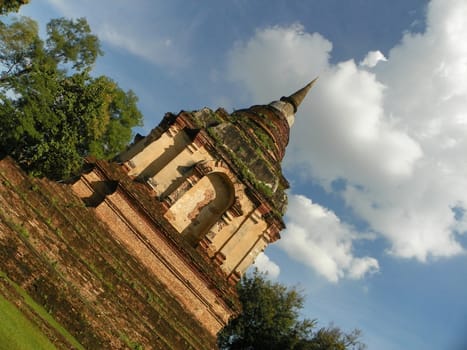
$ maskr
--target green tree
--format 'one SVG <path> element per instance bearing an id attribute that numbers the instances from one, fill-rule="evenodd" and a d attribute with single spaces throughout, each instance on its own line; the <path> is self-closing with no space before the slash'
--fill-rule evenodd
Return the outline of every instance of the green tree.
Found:
<path id="1" fill-rule="evenodd" d="M 360 341 L 361 335 L 361 331 L 357 329 L 349 333 L 345 333 L 339 328 L 335 326 L 331 326 L 322 328 L 313 333 L 312 339 L 303 339 L 296 348 L 296 350 L 362 350 L 366 348 L 365 344 Z"/>
<path id="2" fill-rule="evenodd" d="M 10 12 L 14 12 L 18 11 L 19 7 L 29 2 L 29 0 L 0 0 L 0 15 L 2 15 L 6 14 Z"/>
<path id="3" fill-rule="evenodd" d="M 92 77 L 90 72 L 95 61 L 101 53 L 97 37 L 92 34 L 85 19 L 71 20 L 62 18 L 51 20 L 47 26 L 47 38 L 45 42 L 39 37 L 37 23 L 28 18 L 11 19 L 10 24 L 0 24 L 0 133 L 0 152 L 11 155 L 26 169 L 36 175 L 59 179 L 68 178 L 80 169 L 83 157 L 90 156 L 101 158 L 111 158 L 123 149 L 131 139 L 133 127 L 141 124 L 142 116 L 137 107 L 137 98 L 132 91 L 125 92 L 113 81 L 106 76 Z"/>
<path id="4" fill-rule="evenodd" d="M 296 288 L 289 288 L 279 283 L 272 282 L 256 271 L 252 274 L 244 276 L 238 286 L 239 297 L 242 305 L 242 313 L 236 318 L 232 319 L 226 327 L 219 333 L 218 342 L 220 349 L 229 350 L 285 350 L 289 349 L 298 350 L 351 350 L 364 349 L 364 344 L 359 341 L 361 333 L 357 330 L 347 334 L 336 327 L 332 326 L 315 331 L 316 320 L 300 319 L 300 311 L 303 307 L 304 297 Z"/>
<path id="5" fill-rule="evenodd" d="M 62 18 L 52 20 L 46 25 L 47 38 L 45 42 L 39 37 L 37 23 L 29 17 L 12 17 L 8 24 L 0 23 L 0 67 L 2 68 L 0 82 L 3 88 L 11 87 L 21 76 L 37 71 L 46 72 L 56 70 L 65 76 L 70 67 L 73 72 L 80 71 L 85 71 L 89 73 L 98 56 L 102 54 L 97 36 L 93 35 L 87 21 L 83 18 L 73 20 Z"/>

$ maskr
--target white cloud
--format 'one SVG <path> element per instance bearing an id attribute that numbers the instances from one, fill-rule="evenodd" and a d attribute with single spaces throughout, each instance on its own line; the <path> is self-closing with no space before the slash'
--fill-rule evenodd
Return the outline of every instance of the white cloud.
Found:
<path id="1" fill-rule="evenodd" d="M 378 271 L 379 267 L 377 260 L 370 257 L 359 258 L 354 256 L 352 250 L 352 241 L 359 236 L 351 227 L 341 222 L 335 214 L 301 195 L 289 195 L 289 209 L 286 216 L 287 226 L 278 245 L 287 252 L 290 257 L 307 265 L 329 280 L 335 282 L 344 277 L 359 279 L 370 273 Z"/>
<path id="2" fill-rule="evenodd" d="M 264 253 L 260 253 L 256 258 L 255 263 L 254 261 L 253 267 L 257 268 L 260 272 L 266 273 L 268 278 L 275 280 L 279 276 L 280 272 L 280 268 L 279 267 L 275 262 L 271 261 L 269 257 L 265 254 Z"/>
<path id="3" fill-rule="evenodd" d="M 386 57 L 378 50 L 376 51 L 372 51 L 368 52 L 367 56 L 359 63 L 360 66 L 367 67 L 371 68 L 376 66 L 380 61 L 387 61 Z"/>
<path id="4" fill-rule="evenodd" d="M 386 181 L 371 189 L 365 194 L 357 194 L 358 190 L 349 187 L 346 194 L 347 202 L 352 204 L 355 210 L 388 238 L 392 244 L 390 251 L 395 255 L 416 258 L 423 261 L 430 257 L 451 256 L 462 252 L 463 248 L 456 240 L 455 230 L 465 230 L 465 218 L 456 219 L 452 207 L 465 208 L 467 201 L 467 164 L 465 160 L 465 151 L 467 144 L 467 83 L 463 77 L 467 76 L 467 43 L 460 38 L 467 36 L 467 3 L 463 1 L 431 1 L 428 8 L 427 29 L 423 34 L 406 34 L 401 43 L 389 52 L 388 61 L 383 65 L 375 66 L 374 74 L 387 87 L 383 104 L 386 114 L 392 117 L 394 125 L 400 130 L 405 130 L 418 143 L 424 155 L 413 169 L 413 175 L 395 186 L 387 186 Z"/>
<path id="5" fill-rule="evenodd" d="M 382 178 L 393 181 L 406 178 L 411 175 L 416 160 L 420 158 L 422 152 L 418 144 L 406 133 L 395 128 L 385 114 L 382 105 L 385 90 L 385 86 L 378 82 L 374 74 L 358 68 L 354 61 L 347 61 L 327 68 L 297 118 L 297 128 L 293 130 L 290 154 L 296 155 L 292 161 L 308 164 L 313 171 L 313 175 L 330 182 L 336 178 L 345 178 L 358 184 L 365 179 L 365 184 L 377 182 Z"/>
<path id="6" fill-rule="evenodd" d="M 373 73 L 358 68 L 354 61 L 346 61 L 334 66 L 328 63 L 331 43 L 318 34 L 304 33 L 302 27 L 296 25 L 286 28 L 276 27 L 258 31 L 254 37 L 246 43 L 237 45 L 230 54 L 229 77 L 244 84 L 256 101 L 270 101 L 298 88 L 297 82 L 304 83 L 318 75 L 320 79 L 313 90 L 300 108 L 292 134 L 291 144 L 288 148 L 288 154 L 293 154 L 293 159 L 286 160 L 307 165 L 314 176 L 329 182 L 338 177 L 360 180 L 363 167 L 367 175 L 366 179 L 376 179 L 382 176 L 396 179 L 410 175 L 415 161 L 421 156 L 421 151 L 417 143 L 404 132 L 393 127 L 390 120 L 385 116 L 382 104 L 385 90 L 384 85 L 377 81 Z"/>
<path id="7" fill-rule="evenodd" d="M 288 147 L 285 166 L 301 169 L 311 179 L 333 192 L 331 183 L 338 179 L 345 180 L 346 188 L 337 192 L 360 218 L 368 222 L 372 230 L 387 239 L 389 252 L 397 257 L 415 258 L 421 261 L 460 254 L 464 250 L 457 238 L 467 228 L 467 216 L 458 214 L 467 209 L 467 163 L 465 159 L 467 144 L 467 43 L 467 3 L 463 0 L 432 0 L 427 10 L 427 30 L 423 33 L 405 34 L 401 42 L 390 51 L 386 58 L 376 51 L 369 53 L 359 66 L 353 60 L 332 64 L 328 61 L 332 44 L 320 35 L 307 33 L 299 26 L 269 28 L 259 31 L 247 42 L 237 44 L 230 54 L 229 76 L 244 86 L 257 102 L 268 102 L 296 89 L 319 73 L 320 79 L 299 110 Z M 364 258 L 354 258 L 349 247 L 353 239 L 352 231 L 333 214 L 322 209 L 327 219 L 333 216 L 333 226 L 320 228 L 332 232 L 329 241 L 311 231 L 308 226 L 317 222 L 304 222 L 295 217 L 291 206 L 287 215 L 288 229 L 281 244 L 287 251 L 331 280 L 346 276 L 356 278 L 377 267 L 375 261 Z M 305 205 L 302 197 L 301 203 L 312 212 L 318 210 L 315 203 Z"/>
<path id="8" fill-rule="evenodd" d="M 302 25 L 296 24 L 286 28 L 280 27 L 267 28 L 256 32 L 255 36 L 245 43 L 238 42 L 228 56 L 228 75 L 232 81 L 242 82 L 255 101 L 271 101 L 283 95 L 285 91 L 293 91 L 297 89 L 297 81 L 304 84 L 319 74 L 327 65 L 332 44 L 317 33 L 312 34 L 304 32 Z"/>

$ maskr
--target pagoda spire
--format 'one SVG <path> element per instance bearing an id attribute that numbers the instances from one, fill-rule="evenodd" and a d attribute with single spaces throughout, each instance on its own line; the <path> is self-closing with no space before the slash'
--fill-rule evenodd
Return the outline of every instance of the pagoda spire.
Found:
<path id="1" fill-rule="evenodd" d="M 294 93 L 287 97 L 281 97 L 279 101 L 274 101 L 271 103 L 269 105 L 280 111 L 287 121 L 289 125 L 289 127 L 293 125 L 295 117 L 295 113 L 296 113 L 299 106 L 301 104 L 308 92 L 315 83 L 319 77 L 317 77 L 302 88 L 298 90 Z"/>
<path id="2" fill-rule="evenodd" d="M 294 108 L 294 113 L 296 113 L 297 109 L 304 99 L 308 92 L 318 79 L 318 77 L 314 79 L 305 86 L 297 91 L 291 95 L 287 97 L 283 97 L 279 100 L 290 103 Z"/>

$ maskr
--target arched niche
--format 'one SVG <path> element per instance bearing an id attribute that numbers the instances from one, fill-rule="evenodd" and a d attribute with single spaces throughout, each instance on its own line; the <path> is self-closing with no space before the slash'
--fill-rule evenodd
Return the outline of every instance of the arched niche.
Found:
<path id="1" fill-rule="evenodd" d="M 219 172 L 213 172 L 204 176 L 191 188 L 182 195 L 170 208 L 165 215 L 166 219 L 176 228 L 178 232 L 185 236 L 189 242 L 195 245 L 207 234 L 209 230 L 220 218 L 225 211 L 234 203 L 235 195 L 234 186 L 226 174 Z"/>

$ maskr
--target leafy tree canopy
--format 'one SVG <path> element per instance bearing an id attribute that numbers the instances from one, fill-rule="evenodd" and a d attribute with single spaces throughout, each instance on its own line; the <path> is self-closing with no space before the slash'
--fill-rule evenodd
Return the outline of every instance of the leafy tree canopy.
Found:
<path id="1" fill-rule="evenodd" d="M 10 12 L 14 12 L 18 11 L 19 7 L 29 2 L 29 0 L 0 0 L 0 15 L 2 15 L 6 14 Z"/>
<path id="2" fill-rule="evenodd" d="M 300 319 L 300 311 L 303 307 L 304 297 L 296 288 L 289 288 L 279 283 L 272 282 L 256 271 L 252 274 L 244 276 L 237 287 L 242 307 L 242 313 L 228 324 L 218 336 L 218 342 L 220 349 L 227 350 L 331 350 L 361 350 L 366 347 L 359 339 L 361 333 L 357 330 L 349 333 L 345 333 L 337 327 L 331 326 L 315 330 L 317 320 Z"/>
<path id="3" fill-rule="evenodd" d="M 88 24 L 84 18 L 73 20 L 62 18 L 51 20 L 47 26 L 47 37 L 45 41 L 39 37 L 37 23 L 28 17 L 12 18 L 8 23 L 0 23 L 0 153 L 12 155 L 24 168 L 37 175 L 58 179 L 66 178 L 79 171 L 84 156 L 94 156 L 100 158 L 111 158 L 123 149 L 131 139 L 133 127 L 141 124 L 142 116 L 136 105 L 138 97 L 131 91 L 125 92 L 112 80 L 106 76 L 92 77 L 90 72 L 94 63 L 101 52 L 98 38 L 92 34 Z"/>

